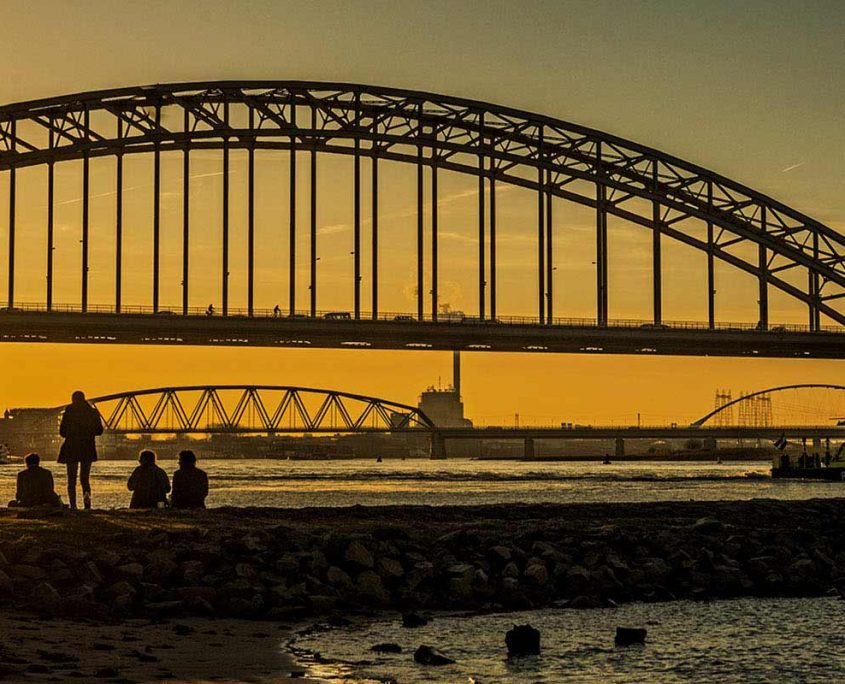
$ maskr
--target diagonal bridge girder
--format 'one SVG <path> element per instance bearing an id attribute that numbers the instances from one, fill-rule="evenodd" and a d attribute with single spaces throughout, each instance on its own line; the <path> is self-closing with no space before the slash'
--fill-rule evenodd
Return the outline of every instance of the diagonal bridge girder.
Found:
<path id="1" fill-rule="evenodd" d="M 220 386 L 192 386 L 148 389 L 100 396 L 88 400 L 100 411 L 106 431 L 119 434 L 197 434 L 240 433 L 244 434 L 394 432 L 410 430 L 432 430 L 435 426 L 424 413 L 415 407 L 373 397 L 330 390 L 288 386 L 262 385 L 224 385 Z M 273 394 L 280 395 L 271 403 Z"/>

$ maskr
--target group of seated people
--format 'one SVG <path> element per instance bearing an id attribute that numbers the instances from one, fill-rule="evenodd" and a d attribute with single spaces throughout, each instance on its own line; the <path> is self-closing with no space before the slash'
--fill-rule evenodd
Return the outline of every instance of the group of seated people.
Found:
<path id="1" fill-rule="evenodd" d="M 171 483 L 166 472 L 157 465 L 155 452 L 146 448 L 139 454 L 139 464 L 132 473 L 126 485 L 132 493 L 130 508 L 137 509 L 162 508 L 169 507 L 185 509 L 190 508 L 205 508 L 205 500 L 209 491 L 207 474 L 196 466 L 197 457 L 192 450 L 184 450 L 179 453 L 179 468 L 174 472 L 171 492 Z M 16 497 L 8 506 L 26 508 L 39 506 L 62 507 L 62 501 L 55 491 L 53 477 L 51 471 L 40 466 L 39 454 L 31 453 L 25 457 L 26 469 L 18 473 Z"/>

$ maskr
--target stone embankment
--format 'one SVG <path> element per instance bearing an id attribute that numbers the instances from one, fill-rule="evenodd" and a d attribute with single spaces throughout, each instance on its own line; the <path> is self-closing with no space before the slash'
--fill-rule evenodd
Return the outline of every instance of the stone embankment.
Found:
<path id="1" fill-rule="evenodd" d="M 845 536 L 842 531 L 845 500 L 779 501 L 762 500 L 747 502 L 567 505 L 351 508 L 347 509 L 223 509 L 184 514 L 170 511 L 69 513 L 0 512 L 0 605 L 34 610 L 51 615 L 105 619 L 128 616 L 208 615 L 288 620 L 340 610 L 520 609 L 555 605 L 576 608 L 603 606 L 621 602 L 719 598 L 739 596 L 814 596 L 845 589 Z"/>

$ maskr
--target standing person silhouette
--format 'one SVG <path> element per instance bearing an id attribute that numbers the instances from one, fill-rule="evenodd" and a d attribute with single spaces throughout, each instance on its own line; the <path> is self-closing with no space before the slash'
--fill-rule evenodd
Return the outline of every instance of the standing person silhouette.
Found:
<path id="1" fill-rule="evenodd" d="M 77 508 L 76 490 L 77 472 L 79 476 L 83 497 L 84 509 L 91 509 L 90 469 L 92 463 L 97 460 L 95 437 L 103 433 L 102 422 L 98 411 L 87 402 L 83 391 L 75 391 L 72 395 L 72 402 L 65 410 L 61 421 L 59 433 L 64 439 L 57 462 L 66 464 L 67 474 L 68 499 L 71 510 Z"/>

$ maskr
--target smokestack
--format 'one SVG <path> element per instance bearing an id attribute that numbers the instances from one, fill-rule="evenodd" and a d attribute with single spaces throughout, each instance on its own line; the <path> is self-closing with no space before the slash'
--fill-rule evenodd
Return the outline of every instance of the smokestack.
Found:
<path id="1" fill-rule="evenodd" d="M 461 393 L 461 378 L 460 355 L 460 351 L 453 351 L 453 387 L 458 399 L 460 399 Z"/>

